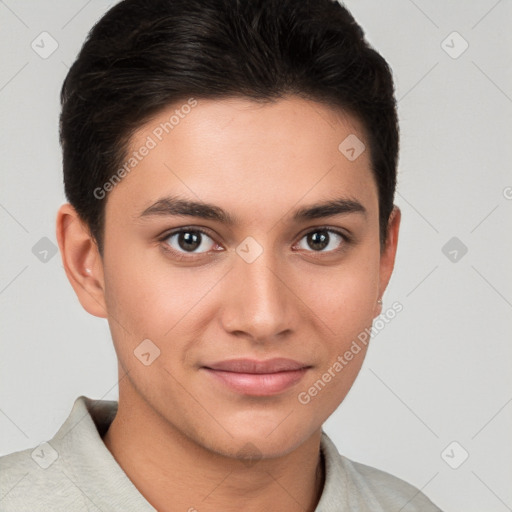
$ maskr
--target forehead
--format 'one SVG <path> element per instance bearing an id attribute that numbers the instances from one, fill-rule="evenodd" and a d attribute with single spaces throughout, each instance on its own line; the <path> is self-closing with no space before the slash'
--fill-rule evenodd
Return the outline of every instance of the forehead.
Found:
<path id="1" fill-rule="evenodd" d="M 160 112 L 133 135 L 124 164 L 125 170 L 124 177 L 111 193 L 107 205 L 107 210 L 122 200 L 126 211 L 135 216 L 167 194 L 180 196 L 222 205 L 227 203 L 249 215 L 272 213 L 271 204 L 281 209 L 302 203 L 342 196 L 359 199 L 370 211 L 377 199 L 376 188 L 370 164 L 370 157 L 362 127 L 358 120 L 343 112 L 319 103 L 296 97 L 289 97 L 275 102 L 257 103 L 246 98 L 184 100 Z"/>

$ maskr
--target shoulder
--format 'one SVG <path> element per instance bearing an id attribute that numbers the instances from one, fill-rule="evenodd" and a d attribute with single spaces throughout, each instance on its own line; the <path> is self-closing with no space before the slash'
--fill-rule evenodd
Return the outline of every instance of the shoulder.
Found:
<path id="1" fill-rule="evenodd" d="M 53 438 L 35 447 L 13 453 L 0 457 L 0 512 L 86 512 L 90 510 L 123 510 L 123 512 L 138 512 L 155 510 L 140 493 L 123 471 L 105 445 L 101 437 L 108 429 L 117 409 L 117 402 L 91 399 L 82 395 L 76 399 L 69 415 Z"/>
<path id="2" fill-rule="evenodd" d="M 401 512 L 442 512 L 429 498 L 413 485 L 387 472 L 352 460 L 340 454 L 331 440 L 324 433 L 322 439 L 322 447 L 326 461 L 326 465 L 329 482 L 325 482 L 331 486 L 333 496 L 339 491 L 338 500 L 347 505 L 347 509 L 362 511 L 383 512 L 391 510 L 401 510 Z"/>
<path id="3" fill-rule="evenodd" d="M 363 488 L 369 489 L 378 500 L 384 510 L 393 510 L 397 507 L 404 512 L 442 512 L 422 491 L 405 481 L 387 472 L 343 457 L 343 463 L 354 482 L 356 482 Z"/>
<path id="4" fill-rule="evenodd" d="M 95 419 L 90 414 L 91 409 L 97 417 L 98 425 L 109 421 L 113 412 L 112 402 L 99 402 L 81 395 L 75 400 L 69 415 L 53 438 L 36 446 L 8 454 L 0 457 L 0 512 L 34 512 L 54 510 L 66 510 L 66 512 L 79 512 L 88 510 L 90 499 L 84 485 L 98 468 L 87 464 L 88 456 L 96 461 L 97 452 L 94 447 L 102 444 L 96 429 Z"/>
<path id="5" fill-rule="evenodd" d="M 0 457 L 0 511 L 5 512 L 33 512 L 54 510 L 56 505 L 62 510 L 76 511 L 87 510 L 80 492 L 66 475 L 67 472 L 62 462 L 56 459 L 56 452 L 49 443 L 44 443 L 36 447 L 16 452 Z"/>

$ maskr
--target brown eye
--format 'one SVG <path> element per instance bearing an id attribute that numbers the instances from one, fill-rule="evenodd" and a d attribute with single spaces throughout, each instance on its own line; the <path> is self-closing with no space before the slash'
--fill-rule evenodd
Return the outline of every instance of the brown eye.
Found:
<path id="1" fill-rule="evenodd" d="M 198 230 L 187 229 L 172 233 L 163 240 L 168 245 L 175 251 L 185 253 L 199 253 L 208 252 L 214 246 L 214 241 L 205 233 Z"/>
<path id="2" fill-rule="evenodd" d="M 315 252 L 329 252 L 337 250 L 346 241 L 346 237 L 342 234 L 336 231 L 329 229 L 316 229 L 318 230 L 312 231 L 305 235 L 299 244 L 300 248 L 307 250 L 311 250 Z M 306 241 L 306 247 L 302 244 L 302 240 Z"/>

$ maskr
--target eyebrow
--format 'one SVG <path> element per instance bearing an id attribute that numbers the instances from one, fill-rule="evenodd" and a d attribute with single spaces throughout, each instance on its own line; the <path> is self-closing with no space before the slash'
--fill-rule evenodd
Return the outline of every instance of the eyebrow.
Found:
<path id="1" fill-rule="evenodd" d="M 232 215 L 224 210 L 220 207 L 209 203 L 188 200 L 173 196 L 167 196 L 158 200 L 142 212 L 139 217 L 141 218 L 153 216 L 189 216 L 212 220 L 231 226 L 239 224 L 237 217 Z M 344 198 L 336 199 L 314 204 L 297 209 L 294 213 L 292 219 L 296 223 L 338 215 L 342 215 L 358 213 L 366 217 L 366 208 L 358 201 L 354 199 Z"/>

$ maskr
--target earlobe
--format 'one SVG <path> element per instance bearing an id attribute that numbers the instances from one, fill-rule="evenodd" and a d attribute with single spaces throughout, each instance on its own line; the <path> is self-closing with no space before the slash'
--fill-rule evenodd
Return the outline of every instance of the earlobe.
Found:
<path id="1" fill-rule="evenodd" d="M 396 256 L 400 223 L 401 219 L 401 210 L 396 206 L 393 207 L 388 223 L 388 228 L 386 242 L 381 254 L 380 265 L 380 269 L 379 292 L 378 297 L 381 299 L 387 287 L 393 271 Z M 377 304 L 376 315 L 377 316 L 382 312 L 382 302 Z"/>
<path id="2" fill-rule="evenodd" d="M 383 303 L 383 301 L 380 297 L 376 302 L 376 304 L 373 317 L 374 319 L 380 315 L 382 311 Z"/>
<path id="3" fill-rule="evenodd" d="M 56 227 L 56 234 L 64 268 L 67 276 L 81 304 L 87 312 L 95 316 L 106 318 L 107 314 L 104 296 L 104 284 L 103 265 L 96 242 L 92 236 L 86 224 L 81 220 L 76 211 L 70 204 L 67 203 L 61 206 L 57 214 Z"/>

